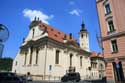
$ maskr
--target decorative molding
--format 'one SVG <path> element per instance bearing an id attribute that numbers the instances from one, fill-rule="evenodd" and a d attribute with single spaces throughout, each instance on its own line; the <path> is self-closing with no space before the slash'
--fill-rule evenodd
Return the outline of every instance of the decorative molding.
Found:
<path id="1" fill-rule="evenodd" d="M 104 5 L 109 3 L 108 0 L 104 0 L 103 4 Z M 103 0 L 102 0 L 102 1 L 103 1 Z"/>
<path id="2" fill-rule="evenodd" d="M 102 41 L 105 41 L 110 39 L 114 37 L 124 36 L 123 35 L 125 36 L 125 31 L 121 32 L 116 32 L 108 35 L 104 37 L 102 37 Z"/>
<path id="3" fill-rule="evenodd" d="M 113 20 L 113 16 L 111 14 L 107 16 L 106 17 L 106 21 L 110 21 Z"/>
<path id="4" fill-rule="evenodd" d="M 96 3 L 102 2 L 104 0 L 96 0 Z"/>
<path id="5" fill-rule="evenodd" d="M 33 64 L 33 66 L 40 66 L 37 64 Z"/>
<path id="6" fill-rule="evenodd" d="M 55 67 L 61 67 L 63 66 L 59 64 L 55 64 Z"/>
<path id="7" fill-rule="evenodd" d="M 121 56 L 117 57 L 113 57 L 105 58 L 105 60 L 107 63 L 112 62 L 114 62 L 114 59 L 117 58 L 120 60 L 125 60 L 125 56 Z"/>

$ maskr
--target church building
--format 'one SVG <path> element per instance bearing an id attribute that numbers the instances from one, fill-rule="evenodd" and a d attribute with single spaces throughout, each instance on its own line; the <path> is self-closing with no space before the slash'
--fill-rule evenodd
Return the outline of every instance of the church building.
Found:
<path id="1" fill-rule="evenodd" d="M 30 73 L 34 80 L 60 80 L 61 77 L 68 72 L 79 72 L 81 77 L 81 79 L 86 79 L 87 76 L 90 76 L 89 68 L 91 65 L 90 59 L 89 44 L 89 35 L 84 23 L 81 24 L 81 29 L 79 33 L 79 43 L 77 42 L 75 38 L 72 37 L 72 33 L 68 35 L 50 26 L 35 18 L 31 23 L 29 27 L 29 33 L 27 37 L 24 40 L 19 50 L 17 55 L 14 60 L 13 63 L 12 71 L 17 73 L 18 74 L 25 74 Z"/>

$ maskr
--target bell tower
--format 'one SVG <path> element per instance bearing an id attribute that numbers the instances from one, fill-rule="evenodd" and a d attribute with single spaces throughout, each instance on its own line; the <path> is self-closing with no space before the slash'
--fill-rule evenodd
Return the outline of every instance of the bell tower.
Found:
<path id="1" fill-rule="evenodd" d="M 87 29 L 86 30 L 84 22 L 82 22 L 81 27 L 81 29 L 79 33 L 80 46 L 83 50 L 89 51 L 89 35 Z"/>

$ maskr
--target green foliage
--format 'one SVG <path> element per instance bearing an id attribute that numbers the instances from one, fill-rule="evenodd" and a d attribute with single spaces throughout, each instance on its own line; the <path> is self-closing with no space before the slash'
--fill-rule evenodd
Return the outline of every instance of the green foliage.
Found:
<path id="1" fill-rule="evenodd" d="M 0 71 L 11 71 L 12 67 L 13 59 L 11 58 L 0 58 Z"/>

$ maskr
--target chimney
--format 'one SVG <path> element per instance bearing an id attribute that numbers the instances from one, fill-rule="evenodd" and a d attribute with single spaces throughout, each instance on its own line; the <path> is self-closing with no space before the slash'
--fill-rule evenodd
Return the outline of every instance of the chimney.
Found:
<path id="1" fill-rule="evenodd" d="M 63 40 L 64 44 L 65 43 L 67 42 L 66 35 L 65 33 Z"/>
<path id="2" fill-rule="evenodd" d="M 36 17 L 35 15 L 34 21 L 36 21 Z"/>
<path id="3" fill-rule="evenodd" d="M 69 34 L 70 38 L 71 40 L 72 38 L 72 33 Z"/>
<path id="4" fill-rule="evenodd" d="M 39 18 L 38 16 L 38 20 L 39 22 Z"/>

